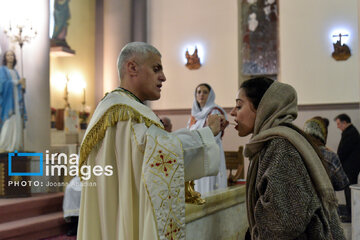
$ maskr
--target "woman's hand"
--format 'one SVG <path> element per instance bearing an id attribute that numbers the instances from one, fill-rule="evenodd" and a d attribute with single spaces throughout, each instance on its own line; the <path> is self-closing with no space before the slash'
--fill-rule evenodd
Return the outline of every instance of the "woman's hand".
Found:
<path id="1" fill-rule="evenodd" d="M 26 87 L 26 79 L 25 78 L 21 78 L 19 81 L 20 82 L 18 83 L 22 85 L 22 89 L 25 89 Z"/>

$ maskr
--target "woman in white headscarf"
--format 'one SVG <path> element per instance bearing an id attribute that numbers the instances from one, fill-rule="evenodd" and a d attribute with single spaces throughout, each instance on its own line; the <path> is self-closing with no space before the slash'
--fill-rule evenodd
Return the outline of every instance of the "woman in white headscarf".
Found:
<path id="1" fill-rule="evenodd" d="M 206 127 L 207 123 L 206 121 L 209 115 L 216 114 L 221 114 L 227 119 L 225 111 L 219 106 L 215 104 L 215 94 L 212 88 L 208 84 L 202 83 L 196 87 L 194 99 L 190 118 L 187 126 L 190 130 L 194 130 Z M 227 188 L 227 175 L 226 170 L 225 157 L 221 139 L 224 133 L 222 132 L 216 136 L 216 141 L 219 147 L 220 151 L 220 165 L 219 172 L 217 176 L 205 177 L 195 181 L 195 190 L 201 193 L 201 194 L 212 191 L 216 189 L 223 188 Z"/>

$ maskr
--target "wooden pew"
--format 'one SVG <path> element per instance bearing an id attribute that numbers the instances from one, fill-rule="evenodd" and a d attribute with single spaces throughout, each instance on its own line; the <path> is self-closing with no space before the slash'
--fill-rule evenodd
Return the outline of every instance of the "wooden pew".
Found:
<path id="1" fill-rule="evenodd" d="M 239 151 L 225 151 L 226 168 L 229 170 L 231 175 L 235 175 L 237 171 L 238 168 L 240 172 L 241 172 L 239 178 L 240 179 L 244 179 L 244 161 L 243 150 L 243 146 L 240 146 L 238 150 Z"/>

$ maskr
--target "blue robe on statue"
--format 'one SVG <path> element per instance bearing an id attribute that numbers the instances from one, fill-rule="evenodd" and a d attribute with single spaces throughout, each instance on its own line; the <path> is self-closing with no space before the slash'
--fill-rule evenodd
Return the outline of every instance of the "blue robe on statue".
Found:
<path id="1" fill-rule="evenodd" d="M 19 132 L 23 130 L 25 120 L 27 119 L 22 86 L 18 82 L 20 78 L 16 70 L 12 73 L 10 71 L 6 66 L 1 66 L 0 69 L 0 152 L 7 151 L 13 151 L 18 149 L 19 145 L 20 139 L 18 139 L 20 135 Z M 9 121 L 13 121 L 15 122 L 10 124 Z M 11 129 L 6 129 L 4 128 L 11 127 Z"/>

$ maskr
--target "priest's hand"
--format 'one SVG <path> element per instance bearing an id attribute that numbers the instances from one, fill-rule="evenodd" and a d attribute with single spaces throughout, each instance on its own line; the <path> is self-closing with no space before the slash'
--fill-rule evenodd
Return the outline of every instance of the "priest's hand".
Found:
<path id="1" fill-rule="evenodd" d="M 222 115 L 220 115 L 221 119 L 221 131 L 223 132 L 228 125 L 229 125 L 229 121 L 227 121 L 225 117 Z"/>
<path id="2" fill-rule="evenodd" d="M 221 130 L 221 123 L 222 119 L 221 116 L 217 115 L 210 115 L 207 120 L 207 124 L 213 133 L 214 136 L 217 136 Z"/>

